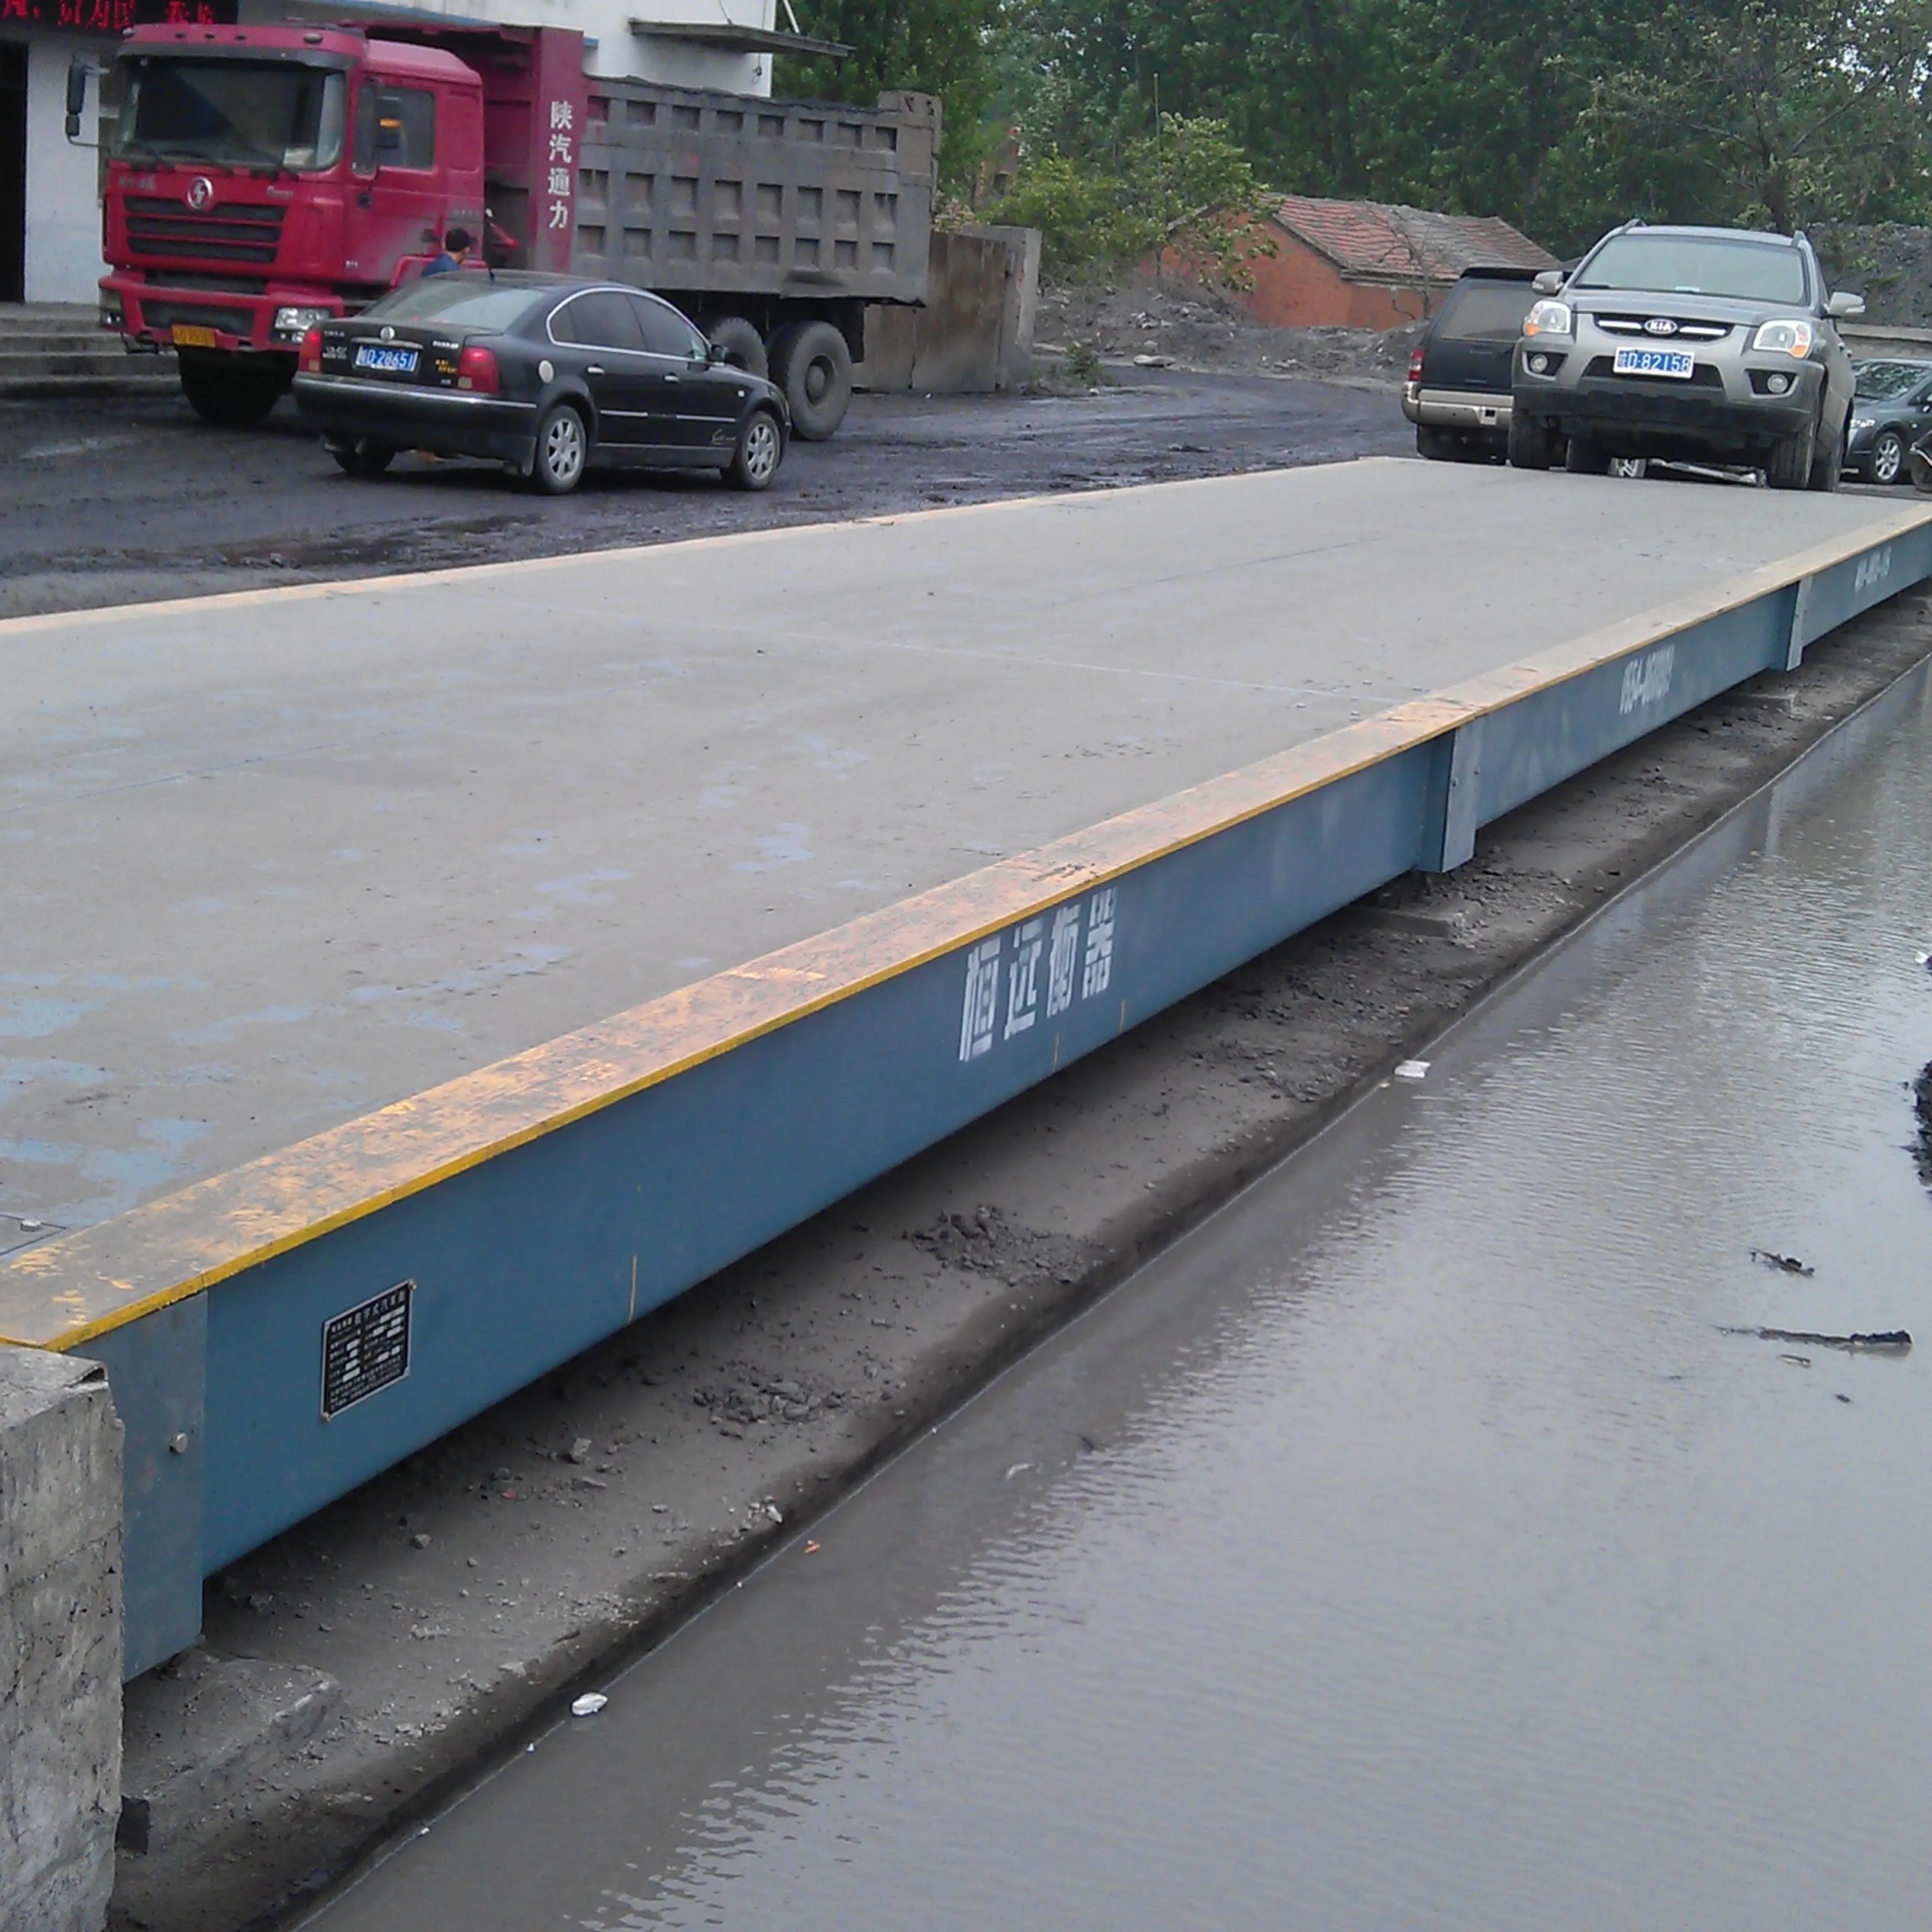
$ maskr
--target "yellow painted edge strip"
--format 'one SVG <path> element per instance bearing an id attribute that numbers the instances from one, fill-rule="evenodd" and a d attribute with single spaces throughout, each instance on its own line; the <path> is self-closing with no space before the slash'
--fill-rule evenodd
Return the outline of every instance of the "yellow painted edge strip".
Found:
<path id="1" fill-rule="evenodd" d="M 1932 523 L 1932 508 L 1902 507 L 1858 531 L 1736 578 L 1714 596 L 1694 592 L 1586 634 L 1547 656 L 1510 664 L 995 864 L 470 1073 L 103 1222 L 0 1262 L 0 1300 L 16 1318 L 38 1304 L 50 1328 L 7 1319 L 0 1340 L 66 1351 L 250 1268 L 1059 903 L 1250 820 L 1544 688 L 1564 683 Z M 117 1259 L 130 1249 L 156 1264 L 177 1252 L 167 1285 L 145 1292 L 134 1276 L 151 1268 Z M 51 1280 L 68 1282 L 45 1301 L 19 1292 Z M 90 1305 L 99 1288 L 122 1299 L 104 1311 Z M 220 1256 L 193 1263 L 183 1250 L 219 1248 Z M 334 1192 L 339 1204 L 317 1213 L 313 1203 Z M 361 1179 L 372 1166 L 395 1178 Z"/>

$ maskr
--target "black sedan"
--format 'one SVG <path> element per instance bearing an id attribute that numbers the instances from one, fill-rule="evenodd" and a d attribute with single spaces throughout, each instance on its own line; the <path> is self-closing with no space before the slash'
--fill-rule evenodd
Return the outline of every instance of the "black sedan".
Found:
<path id="1" fill-rule="evenodd" d="M 718 468 L 736 488 L 763 490 L 776 476 L 790 432 L 789 412 L 781 390 L 730 362 L 681 313 L 656 295 L 607 283 L 476 269 L 425 278 L 392 291 L 360 314 L 308 331 L 293 386 L 300 410 L 343 470 L 364 476 L 381 474 L 401 449 L 496 460 L 546 494 L 571 491 L 590 466 Z"/>
<path id="2" fill-rule="evenodd" d="M 1906 480 L 1906 458 L 1913 446 L 1932 428 L 1932 362 L 1888 359 L 1864 362 L 1856 366 L 1856 382 L 1844 460 L 1846 471 L 1869 482 L 1888 485 Z"/>

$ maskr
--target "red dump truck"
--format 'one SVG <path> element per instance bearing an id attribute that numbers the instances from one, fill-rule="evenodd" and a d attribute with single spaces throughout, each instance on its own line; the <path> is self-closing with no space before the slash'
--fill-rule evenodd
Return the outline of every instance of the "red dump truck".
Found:
<path id="1" fill-rule="evenodd" d="M 829 436 L 844 412 L 869 305 L 924 301 L 940 108 L 931 96 L 891 93 L 875 107 L 781 100 L 584 74 L 581 34 L 562 29 L 316 27 L 168 25 L 130 29 L 102 88 L 103 146 L 107 149 L 100 320 L 135 351 L 174 349 L 187 398 L 206 418 L 231 425 L 259 421 L 290 385 L 303 335 L 317 321 L 353 312 L 422 269 L 452 224 L 476 235 L 490 264 L 608 278 L 662 292 L 747 365 L 786 389 L 799 434 Z"/>

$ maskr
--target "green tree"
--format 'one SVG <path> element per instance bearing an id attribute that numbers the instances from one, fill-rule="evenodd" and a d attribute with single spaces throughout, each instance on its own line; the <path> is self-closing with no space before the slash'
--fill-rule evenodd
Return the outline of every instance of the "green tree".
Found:
<path id="1" fill-rule="evenodd" d="M 939 95 L 944 112 L 940 177 L 948 187 L 968 187 L 988 139 L 983 118 L 999 81 L 995 42 L 1004 23 L 1006 0 L 910 0 L 910 4 L 888 4 L 888 0 L 817 0 L 798 10 L 801 23 L 813 37 L 848 44 L 854 51 L 844 61 L 781 56 L 775 63 L 774 91 L 780 94 L 871 104 L 883 89 L 915 89 Z"/>
<path id="2" fill-rule="evenodd" d="M 1932 0 L 1726 0 L 1693 4 L 1672 0 L 1637 27 L 1628 58 L 1598 74 L 1577 130 L 1585 152 L 1647 212 L 1769 225 L 1784 232 L 1815 220 L 1916 218 L 1925 213 L 1931 182 L 1925 128 L 1928 46 L 1932 48 Z"/>
<path id="3" fill-rule="evenodd" d="M 1158 133 L 1138 136 L 1120 143 L 1117 165 L 1103 167 L 1048 148 L 1027 152 L 1012 188 L 992 212 L 993 219 L 1040 228 L 1044 266 L 1057 275 L 1079 274 L 1168 253 L 1190 272 L 1237 288 L 1251 284 L 1250 260 L 1274 252 L 1274 244 L 1253 220 L 1274 199 L 1221 122 L 1163 114 Z"/>

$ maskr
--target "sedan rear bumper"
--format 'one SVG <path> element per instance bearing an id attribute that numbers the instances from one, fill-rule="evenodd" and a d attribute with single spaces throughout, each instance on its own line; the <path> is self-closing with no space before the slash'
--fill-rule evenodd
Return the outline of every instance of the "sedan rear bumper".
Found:
<path id="1" fill-rule="evenodd" d="M 536 404 L 466 392 L 431 391 L 350 376 L 304 374 L 295 377 L 294 392 L 302 418 L 328 438 L 363 439 L 399 448 L 419 448 L 446 455 L 482 457 L 527 466 L 534 450 Z"/>

